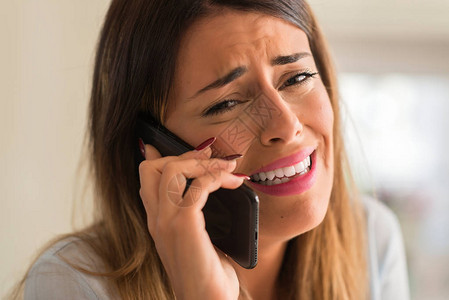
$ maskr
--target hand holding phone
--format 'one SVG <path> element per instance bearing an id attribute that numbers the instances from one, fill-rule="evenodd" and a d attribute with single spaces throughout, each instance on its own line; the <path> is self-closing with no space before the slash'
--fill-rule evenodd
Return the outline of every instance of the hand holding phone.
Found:
<path id="1" fill-rule="evenodd" d="M 244 268 L 251 268 L 255 267 L 257 260 L 258 226 L 258 197 L 249 187 L 242 185 L 236 189 L 227 189 L 221 188 L 216 191 L 209 194 L 207 201 L 203 209 L 204 217 L 206 225 L 206 229 L 213 244 Z M 160 152 L 162 156 L 177 156 L 189 151 L 193 150 L 193 147 L 183 141 L 164 127 L 156 122 L 152 117 L 148 116 L 140 116 L 137 122 L 136 132 L 137 136 L 143 140 L 145 144 L 149 144 L 153 146 Z"/>

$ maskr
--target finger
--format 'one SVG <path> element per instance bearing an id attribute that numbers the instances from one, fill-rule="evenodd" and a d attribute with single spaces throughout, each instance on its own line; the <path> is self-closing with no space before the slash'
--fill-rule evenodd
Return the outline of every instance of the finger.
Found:
<path id="1" fill-rule="evenodd" d="M 190 160 L 176 161 L 172 161 L 167 163 L 162 173 L 159 189 L 160 201 L 166 201 L 167 198 L 177 205 L 182 201 L 186 185 L 186 178 L 197 178 L 209 173 L 218 176 L 217 174 L 224 173 L 230 173 L 236 168 L 236 161 L 227 161 L 220 159 L 198 160 L 200 159 L 188 159 Z M 188 190 L 192 189 L 191 185 Z"/>
<path id="2" fill-rule="evenodd" d="M 145 160 L 141 163 L 139 167 L 140 181 L 140 187 L 139 194 L 145 209 L 147 216 L 147 224 L 149 228 L 153 226 L 157 216 L 158 210 L 158 206 L 159 198 L 158 191 L 160 183 L 160 173 L 155 170 L 150 164 L 150 161 Z"/>
<path id="3" fill-rule="evenodd" d="M 200 211 L 203 208 L 207 200 L 210 193 L 214 192 L 220 188 L 233 189 L 238 188 L 244 182 L 244 178 L 236 176 L 230 173 L 222 172 L 215 172 L 206 174 L 193 180 L 189 189 L 184 196 L 179 202 L 178 205 L 183 207 L 195 205 Z"/>
<path id="4" fill-rule="evenodd" d="M 182 198 L 186 185 L 186 178 L 195 178 L 203 175 L 209 172 L 232 172 L 236 166 L 236 161 L 228 161 L 220 159 L 210 159 L 206 160 L 196 159 L 187 159 L 181 160 L 174 157 L 166 157 L 168 161 L 162 170 L 157 168 L 156 163 L 164 158 L 154 161 L 144 160 L 139 167 L 140 183 L 141 187 L 140 191 L 140 195 L 144 204 L 145 208 L 153 213 L 157 213 L 162 194 L 167 196 L 173 201 L 178 202 Z"/>
<path id="5" fill-rule="evenodd" d="M 161 187 L 165 188 L 167 183 L 174 177 L 177 175 L 181 175 L 186 178 L 196 178 L 210 172 L 231 172 L 235 169 L 236 165 L 236 161 L 234 160 L 228 161 L 220 159 L 206 159 L 205 160 L 199 159 L 172 160 L 165 165 L 162 171 L 161 183 Z"/>
<path id="6" fill-rule="evenodd" d="M 153 146 L 149 144 L 145 144 L 145 159 L 148 160 L 154 160 L 162 157 L 162 156 L 158 150 Z"/>
<path id="7" fill-rule="evenodd" d="M 154 161 L 154 168 L 161 172 L 167 162 L 175 160 L 187 159 L 192 158 L 205 159 L 209 159 L 212 154 L 212 150 L 209 146 L 201 150 L 194 150 L 186 152 L 178 156 L 170 156 L 162 157 L 159 151 L 152 145 L 146 144 L 144 148 L 145 150 L 145 159 L 147 160 Z"/>
<path id="8" fill-rule="evenodd" d="M 212 148 L 211 150 L 210 146 L 204 149 L 200 150 L 194 150 L 186 152 L 178 156 L 178 157 L 189 158 L 201 158 L 203 159 L 210 158 L 212 153 Z M 162 157 L 162 156 L 158 150 L 153 146 L 149 144 L 145 144 L 144 149 L 145 147 L 145 159 L 148 160 L 154 160 Z"/>
<path id="9" fill-rule="evenodd" d="M 152 190 L 157 191 L 157 189 L 154 189 L 155 184 L 159 184 L 160 180 L 158 180 L 166 163 L 171 161 L 191 158 L 206 159 L 210 158 L 212 151 L 210 147 L 215 140 L 215 138 L 211 138 L 202 143 L 198 148 L 192 151 L 189 151 L 177 157 L 175 156 L 168 156 L 163 158 L 158 150 L 153 146 L 149 144 L 144 145 L 142 140 L 139 141 L 142 143 L 145 159 L 139 166 L 139 171 L 141 187 L 147 186 L 147 190 Z M 149 199 L 157 199 L 154 195 L 154 193 L 149 195 L 145 190 L 141 190 L 141 198 L 145 200 L 145 197 Z M 144 178 L 152 178 L 157 181 L 151 185 L 147 184 L 144 184 Z M 148 163 L 150 161 L 153 163 Z"/>

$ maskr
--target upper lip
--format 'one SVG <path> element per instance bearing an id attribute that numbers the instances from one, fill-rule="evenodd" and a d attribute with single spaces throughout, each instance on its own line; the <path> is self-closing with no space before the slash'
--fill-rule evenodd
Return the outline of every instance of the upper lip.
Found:
<path id="1" fill-rule="evenodd" d="M 312 154 L 315 149 L 314 147 L 305 147 L 300 150 L 300 151 L 276 160 L 253 172 L 252 172 L 250 176 L 262 172 L 272 171 L 273 170 L 285 167 L 292 166 L 302 161 L 310 155 Z"/>

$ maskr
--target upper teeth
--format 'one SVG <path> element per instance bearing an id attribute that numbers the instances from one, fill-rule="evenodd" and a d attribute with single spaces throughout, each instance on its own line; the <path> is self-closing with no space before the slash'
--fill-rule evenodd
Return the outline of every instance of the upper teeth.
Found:
<path id="1" fill-rule="evenodd" d="M 259 181 L 272 180 L 276 177 L 276 178 L 280 179 L 284 177 L 290 177 L 295 175 L 298 174 L 304 173 L 306 170 L 311 164 L 310 156 L 309 156 L 302 161 L 292 166 L 285 167 L 265 172 L 256 173 L 250 177 L 255 181 Z"/>

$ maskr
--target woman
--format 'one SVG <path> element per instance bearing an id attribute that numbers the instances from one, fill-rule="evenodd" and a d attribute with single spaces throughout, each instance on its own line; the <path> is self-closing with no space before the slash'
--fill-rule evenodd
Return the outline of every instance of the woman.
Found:
<path id="1" fill-rule="evenodd" d="M 378 203 L 368 199 L 362 201 L 351 184 L 341 135 L 336 80 L 323 36 L 309 7 L 304 1 L 249 1 L 171 1 L 113 0 L 102 30 L 96 59 L 90 109 L 90 147 L 97 192 L 97 221 L 84 231 L 66 236 L 40 256 L 29 272 L 25 284 L 25 299 L 110 299 L 366 299 L 404 299 L 408 297 L 404 257 L 399 226 L 390 212 Z M 248 185 L 259 195 L 260 203 L 259 263 L 253 270 L 244 269 L 214 247 L 205 230 L 202 209 L 209 193 L 221 187 L 234 189 L 243 184 Z M 142 112 L 149 113 L 176 135 L 198 148 L 177 157 L 163 157 L 150 145 L 141 144 L 139 154 L 135 129 L 137 116 Z M 175 177 L 184 189 L 187 178 L 194 178 L 187 193 L 174 200 L 166 192 Z M 146 158 L 137 171 L 136 156 L 141 154 Z"/>

